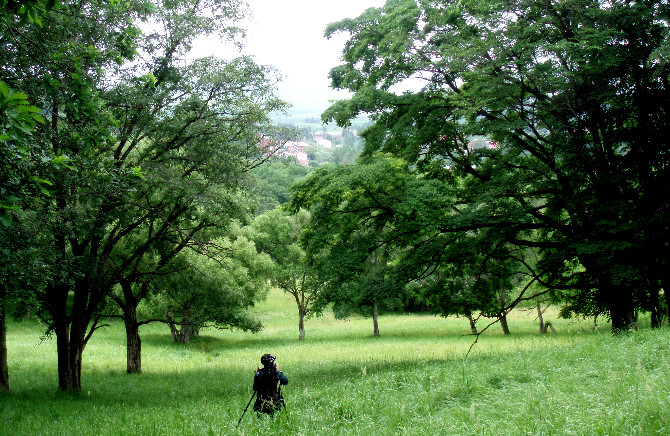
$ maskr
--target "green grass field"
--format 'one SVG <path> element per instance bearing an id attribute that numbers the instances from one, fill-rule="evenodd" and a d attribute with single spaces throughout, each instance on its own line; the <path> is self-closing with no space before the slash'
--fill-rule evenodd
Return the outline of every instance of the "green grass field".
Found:
<path id="1" fill-rule="evenodd" d="M 11 393 L 0 395 L 0 435 L 357 435 L 670 435 L 670 329 L 642 330 L 613 338 L 606 323 L 596 332 L 592 322 L 550 319 L 559 332 L 540 336 L 533 312 L 518 311 L 509 322 L 513 334 L 504 338 L 498 325 L 482 336 L 468 357 L 464 357 L 473 340 L 466 320 L 425 315 L 397 315 L 380 317 L 381 338 L 373 338 L 371 319 L 334 320 L 330 314 L 307 321 L 307 341 L 297 342 L 296 310 L 289 296 L 274 292 L 266 303 L 254 309 L 264 320 L 266 327 L 260 334 L 211 330 L 204 331 L 199 342 L 184 346 L 171 343 L 167 326 L 155 325 L 143 327 L 143 375 L 125 374 L 125 334 L 119 322 L 95 334 L 85 351 L 82 377 L 83 391 L 79 396 L 57 392 L 55 339 L 40 341 L 41 328 L 36 322 L 9 323 L 8 340 Z M 274 420 L 248 412 L 238 428 L 234 428 L 252 393 L 251 384 L 260 356 L 268 351 L 277 354 L 279 365 L 291 380 L 285 391 L 287 409 Z"/>

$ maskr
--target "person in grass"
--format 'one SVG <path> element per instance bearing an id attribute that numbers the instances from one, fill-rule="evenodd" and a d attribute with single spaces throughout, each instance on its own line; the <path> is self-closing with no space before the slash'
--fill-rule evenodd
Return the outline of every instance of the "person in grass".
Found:
<path id="1" fill-rule="evenodd" d="M 276 356 L 271 354 L 265 354 L 261 357 L 262 369 L 257 369 L 254 376 L 253 389 L 257 393 L 254 409 L 258 414 L 263 413 L 271 415 L 280 411 L 284 404 L 284 400 L 281 391 L 281 386 L 288 384 L 288 378 L 280 370 L 276 362 Z"/>

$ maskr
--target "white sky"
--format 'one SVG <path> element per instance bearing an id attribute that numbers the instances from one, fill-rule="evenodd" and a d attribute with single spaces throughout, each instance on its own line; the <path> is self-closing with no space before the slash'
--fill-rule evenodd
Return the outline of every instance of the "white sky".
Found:
<path id="1" fill-rule="evenodd" d="M 328 71 L 340 63 L 341 52 L 346 38 L 342 35 L 327 40 L 323 35 L 327 24 L 346 18 L 354 18 L 370 7 L 382 7 L 386 0 L 247 0 L 251 9 L 251 21 L 246 25 L 247 37 L 243 54 L 253 55 L 259 64 L 275 66 L 283 76 L 283 81 L 278 86 L 278 93 L 281 98 L 293 104 L 292 114 L 296 116 L 311 116 L 318 117 L 329 105 L 329 100 L 341 98 L 346 98 L 347 94 L 329 89 Z M 215 51 L 211 54 L 222 56 Z"/>

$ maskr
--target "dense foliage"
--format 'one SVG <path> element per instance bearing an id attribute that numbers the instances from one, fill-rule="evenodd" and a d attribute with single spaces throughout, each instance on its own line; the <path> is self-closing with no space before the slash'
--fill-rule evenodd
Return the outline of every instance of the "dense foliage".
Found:
<path id="1" fill-rule="evenodd" d="M 337 170 L 317 172 L 298 192 L 296 205 L 317 207 L 314 236 L 329 226 L 335 215 L 349 213 L 361 233 L 375 234 L 364 256 L 383 248 L 400 256 L 386 264 L 409 281 L 442 273 L 442 288 L 468 277 L 488 280 L 503 262 L 511 275 L 522 274 L 568 302 L 567 312 L 589 315 L 608 313 L 615 332 L 634 327 L 637 310 L 651 310 L 658 325 L 660 286 L 668 290 L 668 200 L 661 194 L 670 184 L 667 50 L 670 13 L 666 3 L 655 0 L 637 2 L 580 0 L 560 1 L 509 0 L 495 3 L 473 0 L 453 2 L 389 0 L 384 7 L 369 9 L 358 17 L 331 24 L 326 34 L 346 33 L 350 36 L 343 53 L 343 64 L 331 70 L 332 86 L 353 91 L 352 98 L 334 103 L 323 116 L 344 126 L 356 115 L 368 113 L 376 123 L 365 131 L 367 163 L 387 158 L 375 153 L 381 151 L 398 157 L 399 174 L 417 187 L 411 196 L 384 180 L 369 187 L 362 169 L 358 182 L 340 182 Z M 338 233 L 343 241 L 352 233 L 342 217 Z M 537 250 L 537 260 L 528 262 L 529 249 Z M 341 188 L 333 199 L 322 194 Z"/>
<path id="2" fill-rule="evenodd" d="M 43 319 L 58 339 L 59 388 L 79 390 L 82 353 L 115 289 L 123 290 L 113 296 L 121 307 L 128 331 L 128 348 L 139 346 L 136 309 L 156 281 L 184 269 L 171 267 L 185 249 L 218 260 L 213 242 L 230 220 L 244 214 L 243 198 L 238 192 L 246 180 L 246 173 L 265 159 L 265 151 L 258 148 L 261 136 L 273 138 L 275 131 L 267 115 L 285 104 L 273 96 L 274 71 L 245 58 L 224 60 L 214 58 L 190 59 L 189 51 L 196 37 L 205 36 L 236 41 L 241 31 L 234 25 L 241 18 L 242 6 L 237 0 L 189 0 L 172 2 L 63 2 L 37 23 L 16 26 L 21 17 L 2 17 L 0 35 L 2 80 L 38 109 L 45 122 L 31 125 L 32 133 L 14 129 L 7 132 L 26 132 L 18 148 L 3 135 L 3 153 L 26 149 L 32 152 L 21 161 L 31 163 L 27 170 L 39 173 L 44 196 L 12 196 L 13 206 L 23 211 L 10 227 L 33 257 L 25 266 L 40 279 L 27 288 L 38 298 Z M 250 301 L 229 306 L 230 324 L 247 323 L 240 312 Z M 6 283 L 12 290 L 22 284 L 11 278 Z M 38 167 L 39 162 L 57 162 L 43 169 Z M 7 197 L 3 191 L 3 208 Z"/>

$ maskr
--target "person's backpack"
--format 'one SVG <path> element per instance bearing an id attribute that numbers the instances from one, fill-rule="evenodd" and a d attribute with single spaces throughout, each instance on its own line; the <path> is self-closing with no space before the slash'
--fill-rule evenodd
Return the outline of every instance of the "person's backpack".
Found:
<path id="1" fill-rule="evenodd" d="M 254 380 L 254 390 L 258 393 L 254 405 L 254 411 L 262 413 L 273 414 L 281 409 L 283 402 L 283 398 L 279 386 L 279 379 L 275 370 L 267 369 L 263 369 L 261 374 Z"/>

